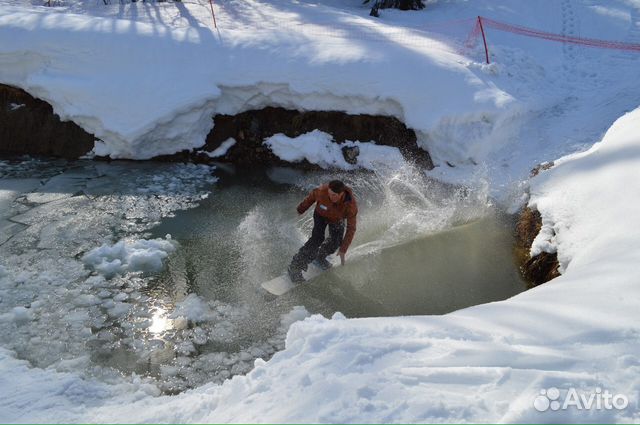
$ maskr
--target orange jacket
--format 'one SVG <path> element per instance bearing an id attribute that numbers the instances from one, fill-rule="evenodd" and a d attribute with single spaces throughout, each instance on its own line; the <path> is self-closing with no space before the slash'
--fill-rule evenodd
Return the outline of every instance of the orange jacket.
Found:
<path id="1" fill-rule="evenodd" d="M 351 189 L 346 186 L 343 199 L 337 203 L 334 203 L 330 200 L 328 191 L 329 187 L 328 184 L 324 184 L 311 191 L 309 195 L 298 205 L 297 210 L 300 214 L 304 213 L 314 202 L 316 203 L 315 212 L 326 219 L 331 223 L 337 223 L 345 219 L 347 220 L 347 228 L 339 251 L 346 252 L 353 239 L 356 229 L 356 218 L 358 210 L 356 200 Z"/>

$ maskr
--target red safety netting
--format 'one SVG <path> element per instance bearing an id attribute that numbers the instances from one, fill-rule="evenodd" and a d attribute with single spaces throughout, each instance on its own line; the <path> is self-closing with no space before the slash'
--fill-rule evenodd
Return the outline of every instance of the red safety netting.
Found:
<path id="1" fill-rule="evenodd" d="M 487 29 L 491 29 L 544 40 L 585 46 L 589 47 L 636 52 L 640 52 L 640 44 L 611 40 L 607 40 L 591 38 L 579 37 L 542 31 L 522 26 L 502 22 L 480 16 L 478 16 L 474 27 L 471 31 L 465 44 L 466 49 L 472 48 L 477 45 L 478 39 L 482 36 L 484 44 L 486 62 L 489 63 L 489 50 L 486 35 Z"/>
<path id="2" fill-rule="evenodd" d="M 487 31 L 495 30 L 544 40 L 585 46 L 589 47 L 636 52 L 640 52 L 640 44 L 620 41 L 580 37 L 569 35 L 548 32 L 495 20 L 480 16 L 473 18 L 428 23 L 411 28 L 386 27 L 382 25 L 337 25 L 333 23 L 316 24 L 292 22 L 264 23 L 260 25 L 246 28 L 247 31 L 257 32 L 262 31 L 269 31 L 273 32 L 284 31 L 295 37 L 314 38 L 323 38 L 323 42 L 340 41 L 372 40 L 384 42 L 404 44 L 408 46 L 432 44 L 437 41 L 449 45 L 462 54 L 474 56 L 479 54 L 478 48 L 483 48 L 486 62 L 489 63 L 489 45 L 487 39 Z M 213 0 L 209 0 L 214 26 L 219 32 L 213 8 Z M 479 44 L 480 37 L 483 42 Z"/>
<path id="3" fill-rule="evenodd" d="M 568 35 L 556 34 L 537 30 L 521 26 L 505 23 L 482 17 L 478 17 L 485 29 L 489 27 L 495 29 L 525 36 L 558 42 L 574 44 L 600 48 L 640 52 L 640 44 L 631 43 L 616 41 L 577 37 Z"/>

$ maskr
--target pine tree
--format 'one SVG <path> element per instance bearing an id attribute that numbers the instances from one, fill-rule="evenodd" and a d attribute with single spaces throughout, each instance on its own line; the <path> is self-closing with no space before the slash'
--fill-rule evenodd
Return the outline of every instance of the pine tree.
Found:
<path id="1" fill-rule="evenodd" d="M 397 8 L 401 10 L 418 10 L 423 9 L 425 5 L 422 0 L 373 0 L 373 5 L 370 14 L 372 16 L 379 16 L 379 9 L 392 8 Z M 372 0 L 364 0 L 363 5 L 368 3 Z"/>

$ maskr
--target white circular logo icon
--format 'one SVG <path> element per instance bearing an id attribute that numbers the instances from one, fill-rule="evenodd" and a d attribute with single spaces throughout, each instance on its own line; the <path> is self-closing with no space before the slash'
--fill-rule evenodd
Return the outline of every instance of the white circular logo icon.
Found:
<path id="1" fill-rule="evenodd" d="M 541 412 L 546 411 L 550 409 L 554 411 L 558 410 L 561 406 L 558 400 L 560 396 L 560 392 L 556 387 L 552 387 L 548 389 L 544 389 L 540 390 L 540 394 L 535 399 L 533 403 L 535 409 Z"/>

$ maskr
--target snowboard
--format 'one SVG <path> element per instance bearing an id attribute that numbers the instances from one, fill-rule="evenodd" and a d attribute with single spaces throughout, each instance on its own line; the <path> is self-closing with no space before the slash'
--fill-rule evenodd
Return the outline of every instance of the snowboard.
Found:
<path id="1" fill-rule="evenodd" d="M 284 274 L 261 284 L 262 287 L 270 293 L 277 296 L 281 296 L 297 286 L 296 284 L 292 282 L 287 273 Z M 309 281 L 330 270 L 340 264 L 340 260 L 338 256 L 332 256 L 326 259 L 332 264 L 332 267 L 325 270 L 319 267 L 315 262 L 315 261 L 309 264 L 307 270 L 302 273 L 306 281 L 299 284 L 298 285 L 304 284 Z"/>
<path id="2" fill-rule="evenodd" d="M 261 284 L 262 288 L 275 295 L 279 296 L 288 292 L 297 286 L 296 284 L 291 281 L 286 272 L 284 274 Z M 310 263 L 307 269 L 303 274 L 305 281 L 298 285 L 301 285 L 340 265 L 340 257 L 337 255 L 331 255 L 326 259 L 331 263 L 332 267 L 325 270 L 321 268 L 314 262 Z M 379 250 L 379 241 L 373 241 L 358 246 L 352 249 L 347 259 L 348 262 L 352 262 L 364 256 L 372 254 Z"/>

